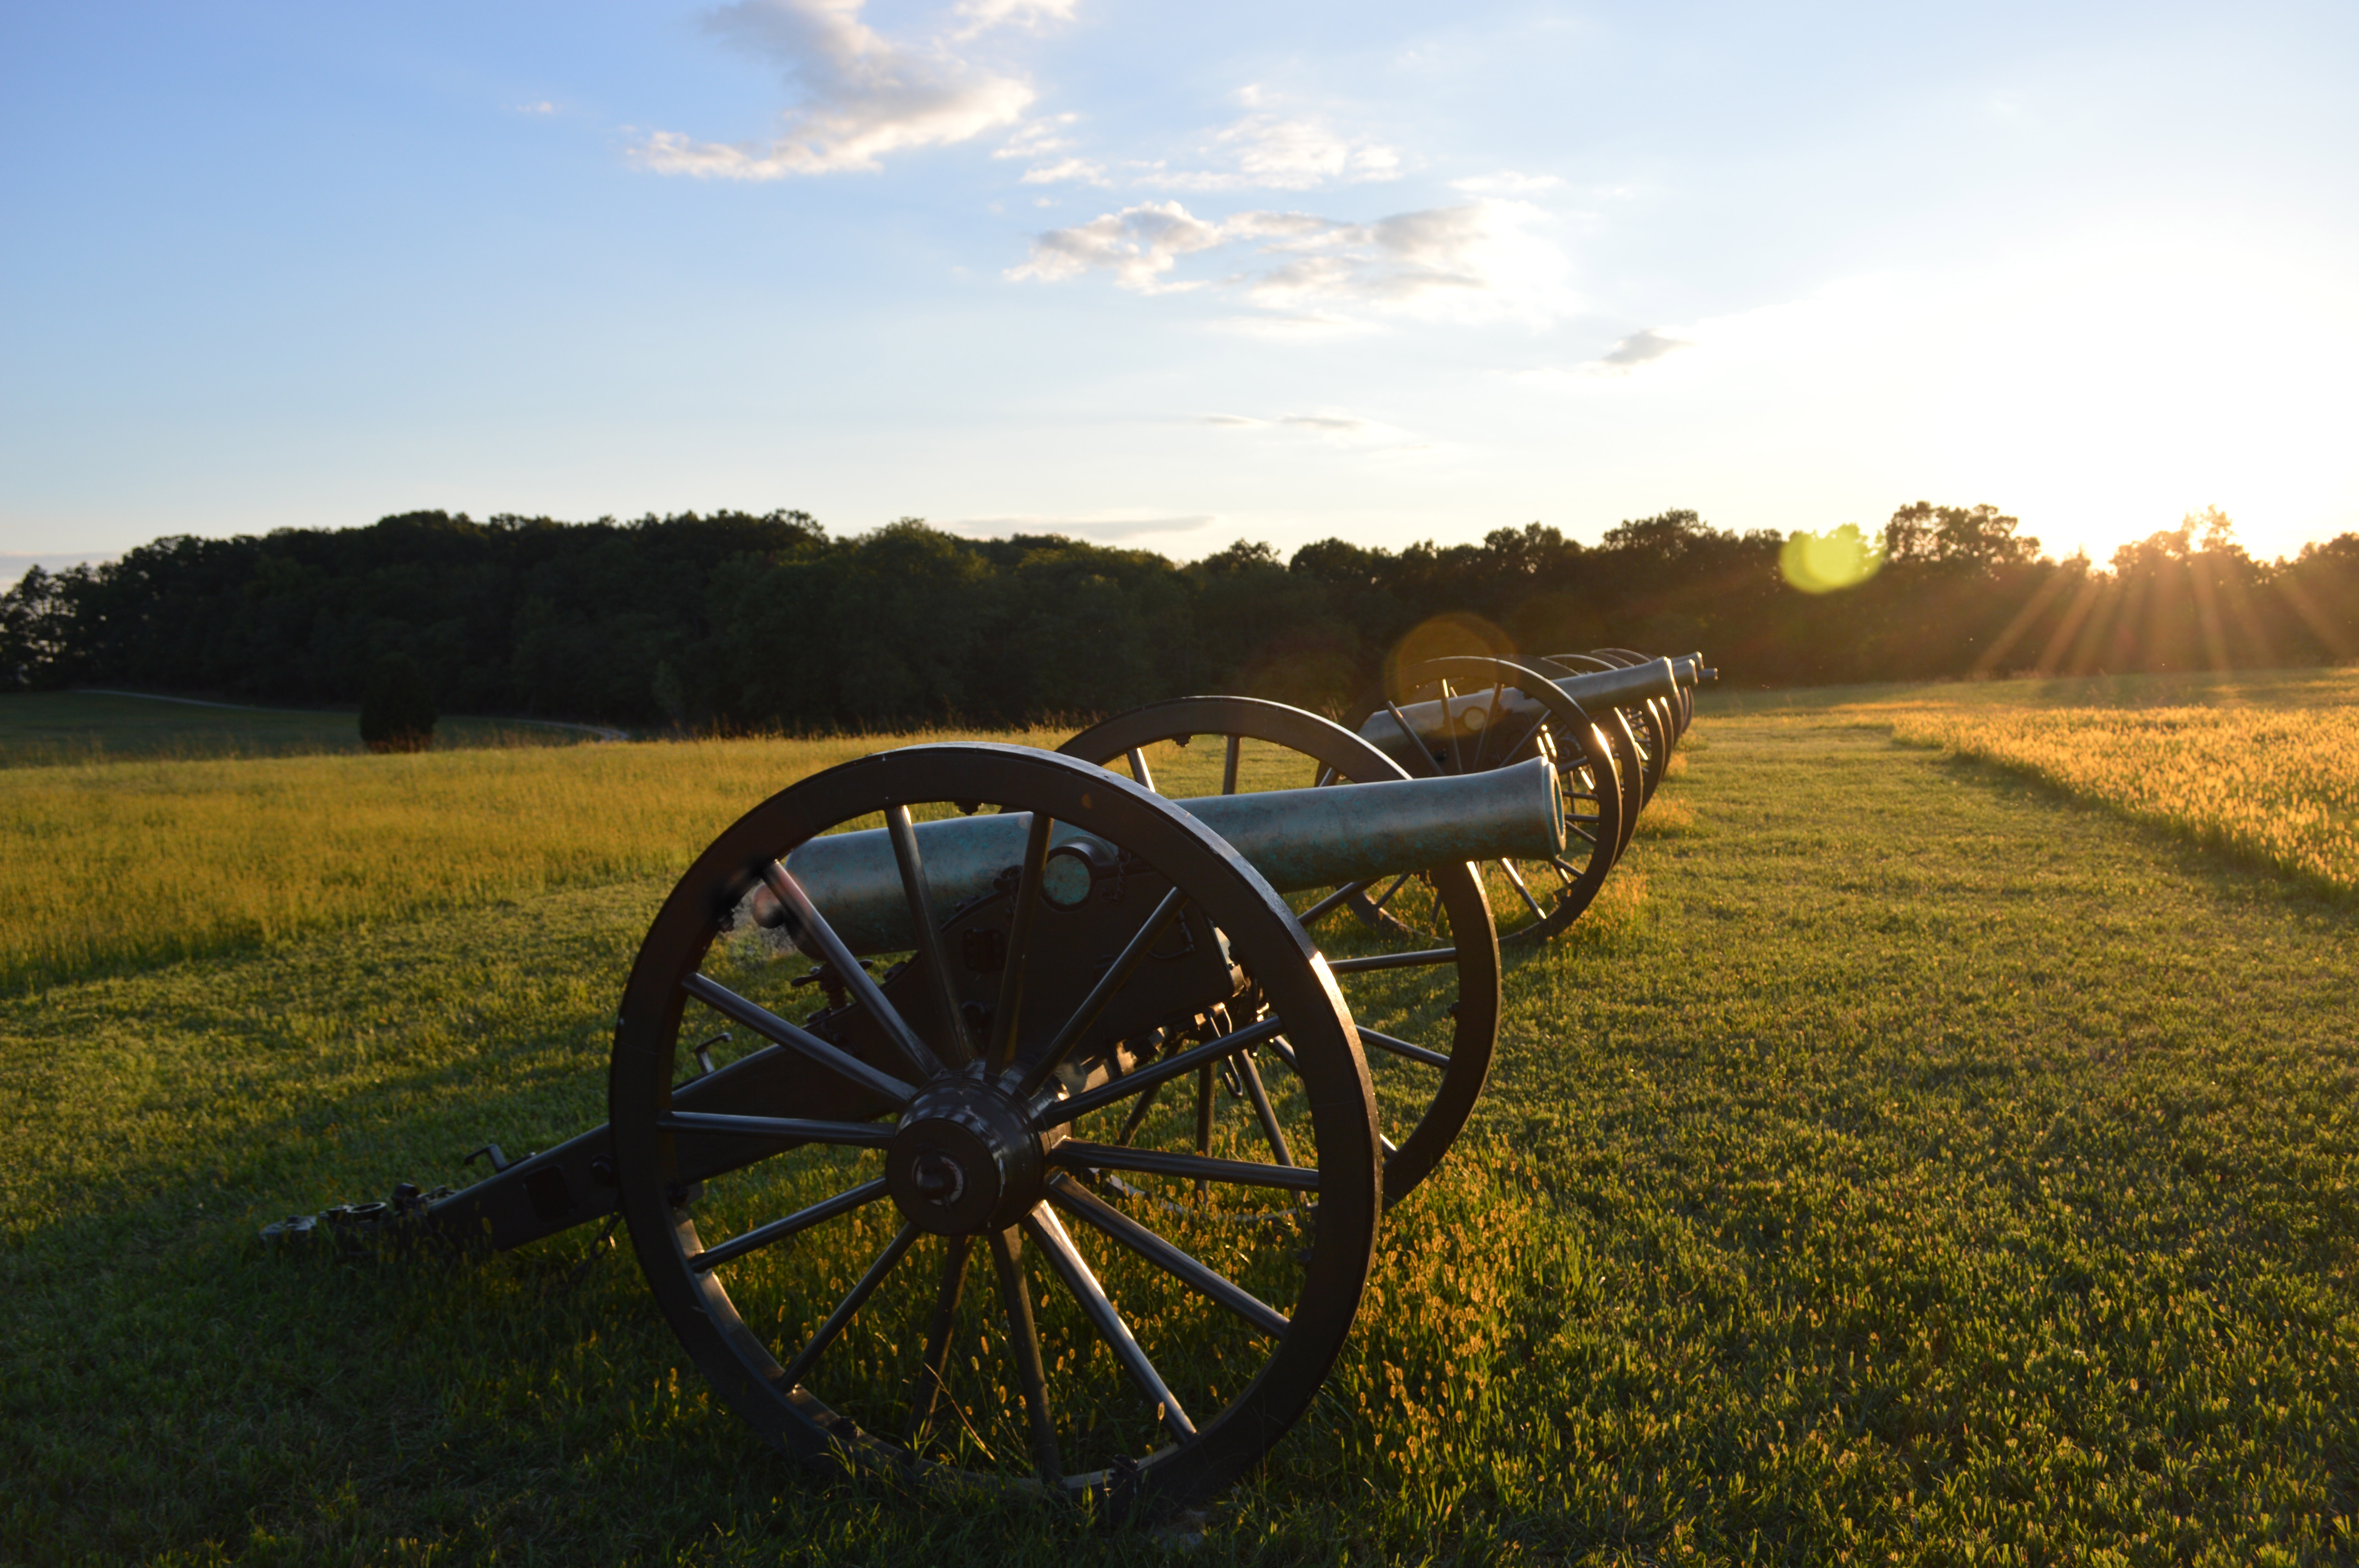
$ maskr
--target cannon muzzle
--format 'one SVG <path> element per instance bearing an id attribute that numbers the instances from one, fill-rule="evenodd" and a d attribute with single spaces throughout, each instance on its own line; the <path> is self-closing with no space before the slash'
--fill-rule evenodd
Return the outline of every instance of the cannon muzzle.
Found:
<path id="1" fill-rule="evenodd" d="M 1704 665 L 1700 653 L 1679 656 L 1671 661 L 1680 685 L 1683 687 L 1701 687 L 1716 685 L 1719 678 L 1718 669 Z"/>
<path id="2" fill-rule="evenodd" d="M 1555 768 L 1542 758 L 1469 776 L 1185 798 L 1172 801 L 1212 828 L 1280 892 L 1334 886 L 1450 863 L 1500 859 L 1549 860 L 1564 850 L 1565 821 Z M 903 951 L 914 946 L 908 905 L 886 830 L 872 829 L 810 839 L 788 855 L 786 866 L 835 932 L 855 956 Z M 921 823 L 915 829 L 929 887 L 942 918 L 967 899 L 991 892 L 1001 874 L 1020 860 L 1030 827 L 1029 814 L 1000 814 Z M 1049 896 L 1058 898 L 1060 877 L 1085 898 L 1093 881 L 1117 874 L 1117 857 L 1111 848 L 1060 824 L 1051 838 Z M 756 917 L 778 914 L 764 892 L 756 893 Z"/>

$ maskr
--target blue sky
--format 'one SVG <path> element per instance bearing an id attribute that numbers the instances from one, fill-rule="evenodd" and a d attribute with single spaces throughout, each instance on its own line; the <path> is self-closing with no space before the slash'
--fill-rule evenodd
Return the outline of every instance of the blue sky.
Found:
<path id="1" fill-rule="evenodd" d="M 353 524 L 411 507 L 560 515 L 800 506 L 845 534 L 912 514 L 969 534 L 1054 530 L 1193 557 L 1235 539 L 1457 540 L 1538 519 L 1591 540 L 1618 519 L 1687 505 L 1723 527 L 1873 525 L 1906 501 L 2000 504 L 2058 551 L 2110 549 L 2217 503 L 2259 555 L 2359 527 L 2359 7 L 2334 5 L 1141 5 L 1129 0 L 777 1 L 745 5 L 10 6 L 0 12 L 0 556 L 104 554 L 162 534 Z"/>

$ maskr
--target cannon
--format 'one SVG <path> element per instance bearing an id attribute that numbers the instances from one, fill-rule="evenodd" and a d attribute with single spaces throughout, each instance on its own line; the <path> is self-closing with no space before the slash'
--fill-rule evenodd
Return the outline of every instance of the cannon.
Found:
<path id="1" fill-rule="evenodd" d="M 1316 717 L 1226 699 L 1192 699 L 1087 730 L 1060 753 L 984 744 L 908 747 L 828 770 L 759 804 L 699 856 L 656 914 L 625 982 L 614 1036 L 605 1123 L 455 1192 L 402 1195 L 400 1227 L 460 1249 L 503 1249 L 618 1215 L 660 1310 L 723 1402 L 788 1455 L 929 1485 L 1021 1487 L 1129 1515 L 1180 1507 L 1216 1493 L 1276 1443 L 1317 1395 L 1357 1312 L 1383 1208 L 1434 1166 L 1479 1089 L 1497 1022 L 1498 951 L 1487 904 L 1466 863 L 1560 856 L 1569 835 L 1557 765 L 1545 755 L 1449 777 L 1409 778 L 1368 743 Z M 1226 790 L 1175 800 L 1155 790 L 1147 748 L 1183 735 L 1222 734 Z M 1239 774 L 1284 752 L 1310 772 L 1304 788 L 1242 789 Z M 1382 898 L 1411 918 L 1366 927 L 1326 917 Z M 1428 1075 L 1378 1085 L 1369 1057 Z M 1378 1015 L 1400 1033 L 1357 1021 L 1346 984 Z"/>
<path id="2" fill-rule="evenodd" d="M 1518 660 L 1484 656 L 1439 657 L 1396 673 L 1396 696 L 1381 689 L 1358 705 L 1357 733 L 1415 776 L 1459 776 L 1546 755 L 1559 763 L 1570 828 L 1567 851 L 1545 861 L 1491 861 L 1481 872 L 1495 892 L 1501 941 L 1510 945 L 1543 941 L 1572 923 L 1592 903 L 1628 841 L 1692 715 L 1692 690 L 1718 679 L 1699 654 L 1654 659 L 1619 649 Z"/>

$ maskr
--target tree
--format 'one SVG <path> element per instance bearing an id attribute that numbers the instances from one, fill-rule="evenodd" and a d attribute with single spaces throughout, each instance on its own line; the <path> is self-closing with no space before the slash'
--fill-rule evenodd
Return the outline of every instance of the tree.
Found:
<path id="1" fill-rule="evenodd" d="M 2030 564 L 2039 558 L 2039 539 L 2017 534 L 2020 520 L 1986 503 L 1972 507 L 1935 506 L 1922 500 L 1896 510 L 1885 529 L 1884 559 L 1888 563 L 1924 561 L 1982 571 Z"/>
<path id="2" fill-rule="evenodd" d="M 16 583 L 0 593 L 0 690 L 31 687 L 58 663 L 62 649 L 60 630 L 60 609 L 57 580 L 37 565 L 29 568 Z"/>
<path id="3" fill-rule="evenodd" d="M 382 655 L 374 665 L 360 710 L 360 736 L 373 752 L 421 752 L 429 747 L 438 716 L 425 673 L 417 661 L 407 654 L 396 653 Z"/>

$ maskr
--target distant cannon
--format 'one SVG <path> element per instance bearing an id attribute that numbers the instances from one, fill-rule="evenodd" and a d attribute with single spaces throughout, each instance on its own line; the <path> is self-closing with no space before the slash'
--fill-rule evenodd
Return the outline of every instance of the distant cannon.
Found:
<path id="1" fill-rule="evenodd" d="M 1578 918 L 1594 900 L 1664 773 L 1672 750 L 1692 719 L 1692 689 L 1718 679 L 1699 654 L 1651 659 L 1621 649 L 1523 660 L 1472 655 L 1432 659 L 1397 673 L 1396 693 L 1377 692 L 1359 705 L 1356 732 L 1416 777 L 1462 776 L 1544 755 L 1559 763 L 1570 832 L 1566 852 L 1544 860 L 1497 860 L 1484 869 L 1498 909 L 1502 942 L 1543 941 Z"/>
<path id="2" fill-rule="evenodd" d="M 402 1191 L 392 1211 L 331 1211 L 347 1230 L 386 1223 L 464 1249 L 507 1248 L 618 1214 L 668 1321 L 723 1401 L 798 1458 L 875 1469 L 914 1483 L 1026 1487 L 1122 1512 L 1167 1509 L 1210 1496 L 1265 1453 L 1310 1405 L 1352 1326 L 1384 1206 L 1430 1168 L 1465 1118 L 1496 1031 L 1498 956 L 1488 910 L 1464 862 L 1555 857 L 1566 845 L 1565 794 L 1547 756 L 1451 778 L 1411 780 L 1348 731 L 1275 706 L 1195 698 L 1077 736 L 1080 757 L 991 745 L 917 746 L 830 769 L 758 805 L 699 857 L 655 916 L 625 985 L 609 1066 L 607 1123 L 518 1162 L 457 1193 Z M 1145 747 L 1221 725 L 1228 793 L 1174 802 L 1152 790 Z M 1442 1024 L 1443 1038 L 1405 1039 L 1356 1023 L 1339 983 L 1407 987 L 1387 1004 Z M 1301 790 L 1239 790 L 1246 739 L 1294 748 L 1320 774 Z M 1331 954 L 1305 932 L 1375 891 L 1425 925 L 1334 928 Z M 1367 1054 L 1430 1076 L 1378 1095 Z"/>

